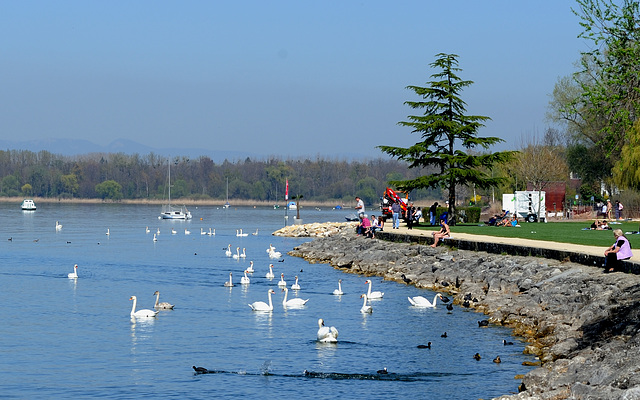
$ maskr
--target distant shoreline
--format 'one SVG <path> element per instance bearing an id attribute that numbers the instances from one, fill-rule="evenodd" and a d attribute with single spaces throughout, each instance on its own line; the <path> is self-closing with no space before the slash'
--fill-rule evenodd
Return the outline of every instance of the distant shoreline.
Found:
<path id="1" fill-rule="evenodd" d="M 37 206 L 40 203 L 89 204 L 122 204 L 145 205 L 161 205 L 166 203 L 166 200 L 146 199 L 125 199 L 118 201 L 114 201 L 98 199 L 62 198 L 24 197 L 0 197 L 0 203 L 13 203 L 20 205 L 25 198 L 33 199 Z M 188 207 L 207 206 L 223 206 L 226 201 L 215 199 L 198 200 L 190 199 L 174 199 L 171 203 L 177 206 L 184 205 Z M 281 209 L 285 206 L 288 201 L 277 202 L 252 200 L 234 199 L 230 201 L 232 207 L 272 207 L 277 203 Z M 346 210 L 352 209 L 348 206 L 337 201 L 308 201 L 304 200 L 300 202 L 300 208 L 311 207 L 333 208 L 337 205 L 341 206 Z"/>

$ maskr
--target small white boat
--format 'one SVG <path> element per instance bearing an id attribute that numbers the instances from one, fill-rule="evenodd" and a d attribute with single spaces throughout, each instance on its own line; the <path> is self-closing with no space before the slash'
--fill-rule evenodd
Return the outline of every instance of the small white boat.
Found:
<path id="1" fill-rule="evenodd" d="M 171 204 L 171 189 L 170 160 L 168 163 L 168 203 L 162 206 L 162 210 L 159 218 L 164 219 L 178 219 L 182 220 L 191 219 L 192 217 L 191 213 L 187 210 L 186 206 L 178 207 L 173 207 Z"/>
<path id="2" fill-rule="evenodd" d="M 287 204 L 287 208 L 290 210 L 297 210 L 297 207 L 296 202 L 292 201 Z"/>
<path id="3" fill-rule="evenodd" d="M 34 211 L 36 210 L 36 206 L 33 200 L 31 199 L 24 199 L 22 203 L 21 204 L 21 209 L 27 211 Z"/>

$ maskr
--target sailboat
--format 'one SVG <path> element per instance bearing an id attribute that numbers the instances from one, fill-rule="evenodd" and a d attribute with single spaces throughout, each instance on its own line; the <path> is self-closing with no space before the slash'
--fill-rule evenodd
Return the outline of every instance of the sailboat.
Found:
<path id="1" fill-rule="evenodd" d="M 186 206 L 178 207 L 171 207 L 171 184 L 170 165 L 171 163 L 169 159 L 168 164 L 168 203 L 162 206 L 161 214 L 159 218 L 164 219 L 182 219 L 184 220 L 192 218 L 191 212 L 187 210 Z"/>
<path id="2" fill-rule="evenodd" d="M 227 176 L 226 183 L 226 202 L 223 206 L 223 208 L 229 208 L 230 206 L 228 194 L 228 178 Z"/>

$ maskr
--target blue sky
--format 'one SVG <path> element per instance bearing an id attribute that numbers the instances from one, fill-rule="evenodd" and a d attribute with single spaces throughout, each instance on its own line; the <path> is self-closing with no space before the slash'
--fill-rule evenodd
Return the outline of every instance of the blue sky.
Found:
<path id="1" fill-rule="evenodd" d="M 194 148 L 244 152 L 266 156 L 334 156 L 348 153 L 365 157 L 387 157 L 374 147 L 378 145 L 409 146 L 420 139 L 396 124 L 415 112 L 402 103 L 417 99 L 406 85 L 425 86 L 434 72 L 428 66 L 439 52 L 458 54 L 462 78 L 476 82 L 462 93 L 469 114 L 491 116 L 480 136 L 499 136 L 507 142 L 493 150 L 514 149 L 521 145 L 523 135 L 542 134 L 549 124 L 545 119 L 549 97 L 558 78 L 573 73 L 580 51 L 587 50 L 587 43 L 576 37 L 580 32 L 573 1 L 542 0 L 533 2 L 509 1 L 352 1 L 62 1 L 0 2 L 0 55 L 0 131 L 3 139 L 32 140 L 47 138 L 86 139 L 103 146 L 120 137 L 154 147 Z"/>

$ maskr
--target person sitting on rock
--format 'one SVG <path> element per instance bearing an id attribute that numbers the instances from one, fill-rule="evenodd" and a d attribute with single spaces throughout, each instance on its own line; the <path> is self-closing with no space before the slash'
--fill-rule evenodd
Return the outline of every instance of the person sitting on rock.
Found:
<path id="1" fill-rule="evenodd" d="M 622 229 L 615 229 L 613 232 L 615 240 L 614 244 L 605 250 L 604 254 L 605 256 L 605 272 L 610 272 L 621 271 L 621 261 L 630 259 L 633 256 L 630 244 L 627 238 L 623 234 Z"/>
<path id="2" fill-rule="evenodd" d="M 441 227 L 440 231 L 436 232 L 432 232 L 433 237 L 434 239 L 434 243 L 430 246 L 435 248 L 437 245 L 439 240 L 450 237 L 450 229 L 448 225 L 445 220 L 441 218 L 440 221 Z"/>
<path id="3" fill-rule="evenodd" d="M 372 238 L 374 237 L 371 222 L 367 215 L 365 213 L 359 226 L 360 230 L 360 232 L 359 233 L 367 237 Z"/>

